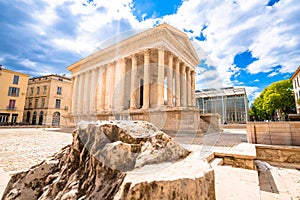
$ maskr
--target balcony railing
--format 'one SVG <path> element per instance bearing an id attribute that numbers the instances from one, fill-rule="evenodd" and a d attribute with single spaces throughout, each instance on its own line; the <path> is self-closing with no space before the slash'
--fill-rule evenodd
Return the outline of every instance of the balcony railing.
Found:
<path id="1" fill-rule="evenodd" d="M 7 106 L 7 110 L 16 110 L 18 108 L 16 107 Z"/>
<path id="2" fill-rule="evenodd" d="M 7 96 L 18 97 L 18 94 L 16 93 L 11 93 Z"/>

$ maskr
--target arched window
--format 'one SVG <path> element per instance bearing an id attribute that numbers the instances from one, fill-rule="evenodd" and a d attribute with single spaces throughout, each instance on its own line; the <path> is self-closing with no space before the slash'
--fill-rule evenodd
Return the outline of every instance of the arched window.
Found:
<path id="1" fill-rule="evenodd" d="M 30 111 L 27 111 L 26 118 L 26 122 L 29 123 L 30 123 L 30 115 L 31 115 Z"/>
<path id="2" fill-rule="evenodd" d="M 60 126 L 60 113 L 59 112 L 55 112 L 54 114 L 53 112 L 52 122 L 52 126 Z"/>
<path id="3" fill-rule="evenodd" d="M 33 113 L 32 121 L 32 125 L 36 125 L 37 112 L 35 110 Z"/>
<path id="4" fill-rule="evenodd" d="M 43 114 L 44 116 L 43 111 L 41 111 L 39 115 L 39 118 L 38 125 L 42 125 L 43 123 Z"/>

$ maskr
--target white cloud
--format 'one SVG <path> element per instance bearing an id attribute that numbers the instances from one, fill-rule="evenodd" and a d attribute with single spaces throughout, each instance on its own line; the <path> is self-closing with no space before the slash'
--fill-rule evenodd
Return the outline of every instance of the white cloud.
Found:
<path id="1" fill-rule="evenodd" d="M 252 51 L 253 56 L 260 59 L 249 65 L 248 69 L 250 73 L 268 72 L 271 71 L 274 66 L 278 65 L 282 65 L 282 68 L 280 70 L 281 73 L 293 72 L 296 68 L 300 60 L 299 55 L 295 54 L 295 52 L 299 52 L 300 44 L 300 34 L 299 36 L 300 27 L 298 21 L 300 16 L 299 11 L 300 7 L 299 3 L 289 0 L 291 1 L 281 1 L 274 5 L 273 7 L 266 10 L 265 17 L 262 17 L 262 23 L 258 24 L 260 27 L 260 32 L 256 35 L 256 39 L 251 45 L 249 49 Z"/>
<path id="2" fill-rule="evenodd" d="M 24 60 L 19 61 L 19 65 L 20 64 L 27 68 L 36 68 L 37 67 L 37 63 L 32 61 L 28 59 L 24 59 Z"/>
<path id="3" fill-rule="evenodd" d="M 278 75 L 278 72 L 274 72 L 276 71 L 272 72 L 266 77 L 272 77 Z"/>

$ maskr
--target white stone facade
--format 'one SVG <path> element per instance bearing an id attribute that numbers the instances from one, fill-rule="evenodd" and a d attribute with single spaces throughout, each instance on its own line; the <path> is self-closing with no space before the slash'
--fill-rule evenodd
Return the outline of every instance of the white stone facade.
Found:
<path id="1" fill-rule="evenodd" d="M 157 27 L 148 30 L 93 54 L 71 65 L 67 68 L 72 72 L 72 98 L 71 113 L 76 121 L 82 120 L 111 119 L 138 119 L 154 122 L 149 118 L 164 117 L 166 122 L 160 127 L 165 127 L 170 114 L 165 114 L 169 112 L 181 113 L 178 120 L 182 119 L 182 111 L 186 112 L 189 110 L 193 116 L 190 120 L 197 120 L 194 115 L 198 112 L 195 108 L 195 66 L 199 64 L 199 59 L 195 51 L 186 34 L 166 24 L 162 24 Z"/>

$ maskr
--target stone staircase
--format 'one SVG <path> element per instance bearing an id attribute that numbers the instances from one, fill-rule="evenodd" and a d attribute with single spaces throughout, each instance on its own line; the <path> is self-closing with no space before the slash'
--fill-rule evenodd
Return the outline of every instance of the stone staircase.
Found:
<path id="1" fill-rule="evenodd" d="M 227 200 L 237 200 L 241 199 L 246 200 L 253 200 L 260 199 L 260 188 L 259 184 L 258 173 L 254 164 L 254 160 L 256 156 L 255 146 L 250 144 L 242 143 L 230 150 L 222 151 L 221 150 L 215 151 L 208 158 L 209 163 L 214 170 L 215 178 L 215 183 L 216 199 Z"/>

